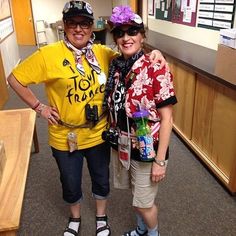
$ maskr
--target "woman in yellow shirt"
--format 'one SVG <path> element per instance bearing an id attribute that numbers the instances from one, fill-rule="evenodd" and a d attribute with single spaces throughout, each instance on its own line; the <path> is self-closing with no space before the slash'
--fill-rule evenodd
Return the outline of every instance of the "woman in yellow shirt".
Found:
<path id="1" fill-rule="evenodd" d="M 62 13 L 63 17 L 65 36 L 64 40 L 45 46 L 41 48 L 17 66 L 12 72 L 8 79 L 10 85 L 28 105 L 44 118 L 48 121 L 49 144 L 59 169 L 61 182 L 63 191 L 63 198 L 70 206 L 71 215 L 67 226 L 64 232 L 64 236 L 78 235 L 80 227 L 80 209 L 83 196 L 81 186 L 83 161 L 86 159 L 92 183 L 92 192 L 96 202 L 96 235 L 110 235 L 110 228 L 107 222 L 106 209 L 107 198 L 110 190 L 109 181 L 110 148 L 106 144 L 101 137 L 102 133 L 106 128 L 107 123 L 106 114 L 102 109 L 102 105 L 108 72 L 109 62 L 119 54 L 105 46 L 93 43 L 94 39 L 93 28 L 94 17 L 92 8 L 89 3 L 82 1 L 69 1 L 65 5 Z M 38 84 L 44 83 L 48 101 L 48 105 L 42 104 L 28 86 L 31 84 Z"/>

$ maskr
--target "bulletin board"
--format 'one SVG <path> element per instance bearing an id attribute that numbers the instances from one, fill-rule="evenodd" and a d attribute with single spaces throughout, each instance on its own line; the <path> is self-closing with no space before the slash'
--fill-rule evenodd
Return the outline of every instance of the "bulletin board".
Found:
<path id="1" fill-rule="evenodd" d="M 156 15 L 156 19 L 166 20 L 167 21 L 171 21 L 172 19 L 172 0 L 155 0 Z"/>
<path id="2" fill-rule="evenodd" d="M 170 21 L 174 23 L 182 24 L 192 26 L 196 26 L 197 5 L 197 0 L 155 0 L 156 14 L 156 19 L 160 19 Z"/>
<path id="3" fill-rule="evenodd" d="M 196 26 L 197 7 L 197 0 L 173 0 L 172 13 L 172 22 L 191 26 Z"/>
<path id="4" fill-rule="evenodd" d="M 236 0 L 154 0 L 155 14 L 155 18 L 158 19 L 169 21 L 176 23 L 196 27 L 194 26 L 201 27 L 216 30 L 224 29 L 233 28 L 236 6 Z M 151 5 L 151 1 L 149 1 L 149 10 L 151 13 Z"/>
<path id="5" fill-rule="evenodd" d="M 218 30 L 221 29 L 226 29 L 233 28 L 234 19 L 235 15 L 235 8 L 236 0 L 199 0 L 199 4 L 198 23 L 198 27 L 202 27 L 205 28 Z"/>

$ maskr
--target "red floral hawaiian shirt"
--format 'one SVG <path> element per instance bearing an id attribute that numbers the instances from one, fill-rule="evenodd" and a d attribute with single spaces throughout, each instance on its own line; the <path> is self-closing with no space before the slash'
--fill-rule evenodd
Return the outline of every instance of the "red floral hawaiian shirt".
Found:
<path id="1" fill-rule="evenodd" d="M 137 108 L 142 109 L 148 110 L 149 114 L 150 125 L 152 132 L 156 139 L 158 139 L 157 131 L 159 130 L 160 124 L 159 125 L 160 116 L 157 109 L 177 102 L 175 95 L 173 84 L 173 77 L 171 73 L 164 67 L 160 70 L 160 64 L 156 63 L 152 67 L 148 55 L 144 55 L 136 61 L 132 67 L 130 72 L 126 78 L 126 84 L 130 82 L 130 85 L 126 92 L 126 100 L 125 105 L 126 113 L 128 117 L 132 117 L 132 114 L 137 111 Z"/>

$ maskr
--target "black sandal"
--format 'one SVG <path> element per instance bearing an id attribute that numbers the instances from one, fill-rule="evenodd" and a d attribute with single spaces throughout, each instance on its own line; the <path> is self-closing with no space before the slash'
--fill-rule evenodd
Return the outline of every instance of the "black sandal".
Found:
<path id="1" fill-rule="evenodd" d="M 75 236 L 78 236 L 80 231 L 81 222 L 81 218 L 77 218 L 69 217 L 69 220 L 67 226 L 64 231 L 65 234 L 66 232 L 70 233 Z M 69 224 L 72 222 L 79 222 L 79 224 L 78 231 L 73 230 L 75 229 L 69 228 Z"/>
<path id="2" fill-rule="evenodd" d="M 103 226 L 96 229 L 96 235 L 97 235 L 101 232 L 107 230 L 108 230 L 108 235 L 106 236 L 110 236 L 111 235 L 111 231 L 110 227 L 107 222 L 108 221 L 108 217 L 106 216 L 96 216 L 96 222 L 99 221 L 105 221 L 106 223 L 107 224 Z"/>
<path id="3" fill-rule="evenodd" d="M 146 231 L 142 234 L 139 233 L 137 229 L 137 228 L 133 230 L 131 230 L 129 231 L 124 233 L 122 236 L 131 236 L 131 234 L 134 230 L 135 231 L 137 235 L 142 236 L 146 236 L 148 232 L 149 231 Z"/>

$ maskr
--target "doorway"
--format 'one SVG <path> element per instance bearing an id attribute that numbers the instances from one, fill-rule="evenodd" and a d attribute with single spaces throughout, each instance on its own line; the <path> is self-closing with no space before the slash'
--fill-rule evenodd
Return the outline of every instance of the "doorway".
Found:
<path id="1" fill-rule="evenodd" d="M 31 0 L 20 0 L 22 1 L 17 0 L 13 0 L 11 1 L 12 5 L 13 17 L 14 21 L 15 29 L 17 40 L 18 45 L 25 45 L 34 46 L 36 45 L 36 41 L 34 23 L 32 9 Z"/>

